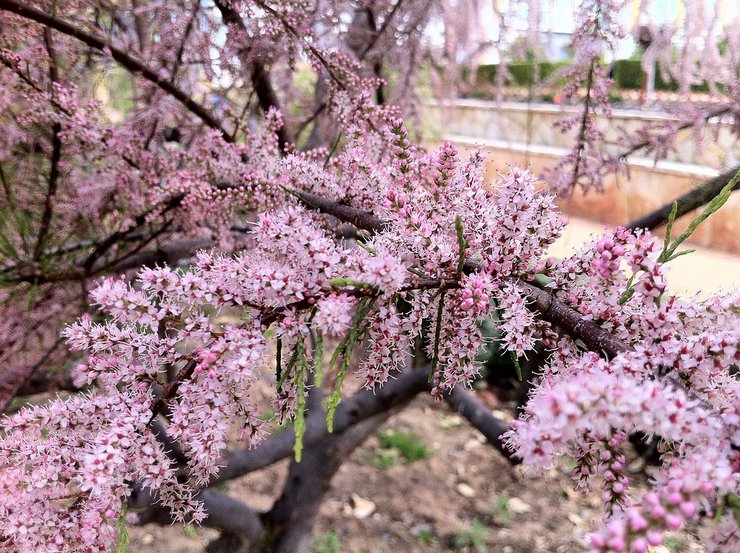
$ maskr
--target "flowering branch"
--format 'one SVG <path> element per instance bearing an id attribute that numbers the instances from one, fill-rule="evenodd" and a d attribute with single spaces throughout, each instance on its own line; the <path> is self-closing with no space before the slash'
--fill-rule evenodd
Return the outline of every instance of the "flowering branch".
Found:
<path id="1" fill-rule="evenodd" d="M 217 119 L 202 106 L 196 102 L 167 78 L 163 77 L 140 61 L 108 42 L 52 15 L 15 0 L 0 0 L 0 10 L 7 11 L 37 22 L 48 27 L 75 38 L 91 47 L 108 54 L 125 68 L 149 81 L 176 99 L 188 110 L 198 117 L 208 126 L 219 131 L 226 142 L 231 141 L 231 135 L 223 129 Z"/>
<path id="2" fill-rule="evenodd" d="M 53 210 L 53 200 L 56 195 L 59 177 L 59 165 L 61 157 L 62 144 L 60 136 L 61 130 L 61 124 L 56 120 L 52 125 L 52 150 L 50 158 L 50 168 L 48 180 L 48 189 L 45 197 L 44 208 L 36 243 L 33 253 L 33 257 L 34 261 L 38 261 L 42 252 L 51 221 Z M 52 87 L 59 81 L 58 71 L 56 63 L 56 55 L 53 47 L 51 29 L 45 29 L 44 38 L 45 47 L 50 60 L 49 74 Z"/>
<path id="3" fill-rule="evenodd" d="M 592 351 L 603 352 L 608 358 L 630 349 L 623 342 L 613 336 L 591 320 L 584 319 L 582 315 L 547 292 L 519 279 L 513 279 L 514 283 L 524 289 L 527 296 L 532 300 L 531 307 L 535 308 L 545 319 L 560 327 L 573 336 L 582 340 Z M 295 194 L 307 206 L 333 216 L 344 222 L 352 224 L 358 228 L 372 232 L 380 232 L 387 224 L 371 213 L 324 198 L 314 194 L 300 192 Z M 443 286 L 450 286 L 453 282 L 446 283 L 440 280 L 422 280 L 413 281 L 409 288 L 439 288 Z M 481 269 L 480 265 L 469 261 L 463 264 L 465 273 L 471 273 Z"/>
<path id="4" fill-rule="evenodd" d="M 650 230 L 668 223 L 674 204 L 678 204 L 675 215 L 676 219 L 692 211 L 705 205 L 718 195 L 721 190 L 738 174 L 740 167 L 735 167 L 715 177 L 656 210 L 628 224 L 627 228 L 635 230 L 639 229 Z M 739 180 L 731 190 L 740 190 L 740 182 Z"/>
<path id="5" fill-rule="evenodd" d="M 245 71 L 251 67 L 250 77 L 261 108 L 265 114 L 272 109 L 280 110 L 280 103 L 271 81 L 270 76 L 263 63 L 258 60 L 251 60 L 245 55 L 241 55 Z M 245 38 L 248 38 L 248 33 L 244 22 L 239 14 L 234 8 L 220 0 L 216 0 L 216 5 L 221 13 L 224 21 L 228 25 L 233 25 L 237 27 Z M 288 145 L 292 143 L 293 139 L 285 124 L 277 130 L 278 145 L 281 152 Z M 243 54 L 243 49 L 239 49 L 240 54 Z"/>

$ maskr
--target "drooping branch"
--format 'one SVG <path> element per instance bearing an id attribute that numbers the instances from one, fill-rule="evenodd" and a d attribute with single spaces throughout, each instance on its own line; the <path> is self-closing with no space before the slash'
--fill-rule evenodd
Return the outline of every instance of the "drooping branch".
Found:
<path id="1" fill-rule="evenodd" d="M 398 0 L 387 15 L 383 23 L 379 29 L 374 32 L 372 37 L 359 56 L 359 60 L 363 60 L 387 30 L 389 26 L 402 4 L 404 0 Z"/>
<path id="2" fill-rule="evenodd" d="M 517 464 L 521 461 L 512 455 L 511 451 L 506 447 L 500 436 L 508 429 L 508 425 L 494 416 L 486 406 L 466 389 L 459 385 L 443 397 L 450 407 L 462 416 L 486 438 L 489 443 L 513 464 Z"/>
<path id="3" fill-rule="evenodd" d="M 62 144 L 60 135 L 62 130 L 59 121 L 54 121 L 52 125 L 52 150 L 50 158 L 50 167 L 47 192 L 45 198 L 44 207 L 37 239 L 33 254 L 34 261 L 38 261 L 41 255 L 50 228 L 53 211 L 53 200 L 57 191 L 59 176 L 59 163 L 61 159 Z M 52 40 L 51 30 L 47 27 L 44 34 L 44 42 L 49 58 L 49 74 L 52 85 L 58 82 L 59 78 L 55 52 Z M 52 89 L 50 94 L 56 93 Z"/>
<path id="4" fill-rule="evenodd" d="M 405 371 L 378 389 L 373 391 L 364 389 L 343 400 L 336 409 L 333 422 L 333 434 L 340 434 L 357 423 L 403 405 L 420 393 L 429 389 L 428 370 L 423 369 Z M 270 437 L 258 449 L 243 449 L 226 453 L 223 461 L 224 467 L 211 484 L 236 478 L 263 468 L 292 455 L 295 436 L 294 430 L 286 430 Z M 307 418 L 303 441 L 305 448 L 309 449 L 329 436 L 325 416 L 319 412 Z"/>
<path id="5" fill-rule="evenodd" d="M 634 144 L 624 151 L 619 154 L 619 158 L 623 160 L 642 149 L 651 147 L 654 144 L 649 140 L 645 140 Z M 716 117 L 720 117 L 729 113 L 731 108 L 723 107 L 714 110 L 708 111 L 702 120 L 705 122 Z M 689 121 L 682 124 L 675 129 L 675 132 L 677 132 L 688 129 L 696 125 L 696 121 Z"/>
<path id="6" fill-rule="evenodd" d="M 676 218 L 680 217 L 709 203 L 729 182 L 740 170 L 740 165 L 707 181 L 703 184 L 677 198 L 674 202 L 678 203 Z M 627 228 L 635 230 L 640 229 L 651 230 L 666 224 L 673 207 L 673 202 L 669 202 L 658 209 L 628 224 Z M 740 181 L 735 186 L 733 190 L 740 190 Z"/>
<path id="7" fill-rule="evenodd" d="M 175 85 L 167 78 L 162 76 L 139 60 L 101 38 L 60 19 L 17 0 L 0 0 L 0 10 L 7 11 L 49 27 L 74 38 L 104 53 L 108 53 L 117 62 L 126 69 L 139 75 L 176 99 L 188 110 L 195 115 L 209 127 L 218 130 L 226 141 L 231 142 L 231 135 L 223 128 L 218 120 L 204 107 Z"/>
<path id="8" fill-rule="evenodd" d="M 580 339 L 592 350 L 604 354 L 609 358 L 630 349 L 628 345 L 615 337 L 592 321 L 584 319 L 582 315 L 556 298 L 551 294 L 519 279 L 514 279 L 515 284 L 523 288 L 532 301 L 531 305 L 540 312 L 543 318 L 560 327 L 574 337 Z M 380 232 L 386 224 L 370 212 L 347 206 L 313 194 L 299 192 L 294 194 L 309 207 L 331 215 L 343 221 L 354 225 L 361 229 L 373 232 Z M 479 265 L 467 261 L 464 267 L 466 272 L 471 272 L 480 269 Z"/>
<path id="9" fill-rule="evenodd" d="M 280 102 L 271 81 L 270 76 L 263 63 L 257 60 L 251 60 L 245 55 L 241 55 L 241 61 L 246 69 L 251 68 L 250 77 L 262 111 L 266 113 L 272 108 L 280 110 Z M 249 36 L 243 20 L 237 11 L 229 5 L 224 3 L 220 0 L 216 0 L 216 5 L 221 13 L 223 19 L 226 24 L 236 26 L 245 36 Z M 281 151 L 294 140 L 286 126 L 282 125 L 277 131 L 278 144 Z"/>
<path id="10" fill-rule="evenodd" d="M 588 141 L 588 128 L 590 124 L 591 113 L 591 109 L 595 66 L 598 61 L 594 58 L 590 63 L 587 75 L 585 88 L 586 92 L 579 125 L 579 129 L 575 149 L 575 158 L 572 176 L 571 189 L 575 189 L 580 177 L 580 168 Z"/>

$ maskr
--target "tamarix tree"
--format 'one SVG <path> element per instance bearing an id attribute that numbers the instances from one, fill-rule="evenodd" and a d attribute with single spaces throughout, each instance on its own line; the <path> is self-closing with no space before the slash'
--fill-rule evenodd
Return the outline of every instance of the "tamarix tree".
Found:
<path id="1" fill-rule="evenodd" d="M 706 547 L 713 551 L 738 551 L 740 294 L 732 292 L 700 300 L 675 296 L 667 289 L 668 265 L 697 223 L 723 205 L 740 179 L 735 173 L 711 184 L 714 188 L 644 222 L 607 231 L 570 257 L 554 260 L 547 252 L 566 224 L 555 206 L 555 197 L 527 170 L 514 167 L 494 183 L 484 180 L 482 155 L 463 156 L 449 143 L 430 153 L 417 144 L 416 88 L 426 61 L 445 59 L 426 25 L 448 21 L 451 29 L 478 5 L 460 0 L 457 11 L 428 0 L 185 0 L 113 2 L 0 0 L 0 256 L 0 400 L 9 413 L 0 436 L 0 547 L 4 552 L 109 551 L 124 547 L 127 517 L 142 523 L 178 521 L 207 524 L 222 531 L 225 551 L 304 552 L 329 482 L 354 449 L 416 395 L 425 391 L 459 411 L 500 453 L 535 470 L 548 469 L 561 454 L 573 458 L 576 487 L 600 486 L 606 524 L 587 541 L 592 551 L 642 553 L 688 523 L 705 525 Z M 592 155 L 602 136 L 590 125 L 593 105 L 607 106 L 605 74 L 597 62 L 599 48 L 619 35 L 611 1 L 583 1 L 568 95 L 586 94 L 578 144 L 553 186 L 561 194 L 615 166 Z M 517 361 L 536 349 L 546 353 L 521 416 L 509 424 L 494 417 L 468 388 L 476 377 L 485 320 L 497 326 L 501 350 Z M 216 485 L 291 457 L 284 491 L 269 510 L 260 514 Z M 660 437 L 660 467 L 647 494 L 636 493 L 626 475 L 623 445 L 628 435 L 639 432 Z M 293 426 L 270 437 L 254 383 L 271 377 L 274 417 Z M 738 117 L 737 74 L 714 92 L 726 117 Z M 702 204 L 707 205 L 686 233 L 670 235 L 675 217 Z M 365 386 L 348 396 L 345 375 L 357 372 Z M 62 392 L 28 405 L 22 398 L 37 392 Z M 644 230 L 668 222 L 664 241 Z"/>

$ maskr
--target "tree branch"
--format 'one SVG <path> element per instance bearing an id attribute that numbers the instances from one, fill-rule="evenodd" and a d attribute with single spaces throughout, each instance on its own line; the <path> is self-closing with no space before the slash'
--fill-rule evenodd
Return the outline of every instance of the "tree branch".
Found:
<path id="1" fill-rule="evenodd" d="M 250 77 L 262 111 L 266 114 L 271 108 L 280 109 L 280 103 L 271 81 L 270 76 L 263 63 L 257 60 L 249 60 L 244 51 L 240 50 L 242 65 L 246 68 L 251 67 Z M 225 23 L 236 26 L 248 38 L 248 34 L 244 22 L 238 12 L 230 6 L 225 4 L 220 0 L 215 1 Z M 285 124 L 277 130 L 279 148 L 282 152 L 287 145 L 294 141 Z"/>
<path id="2" fill-rule="evenodd" d="M 676 199 L 678 206 L 676 219 L 692 211 L 707 204 L 719 193 L 740 170 L 740 165 L 711 179 Z M 650 230 L 667 224 L 674 202 L 670 202 L 658 209 L 637 219 L 625 226 L 633 230 L 641 229 Z M 740 182 L 738 182 L 732 190 L 740 190 Z"/>
<path id="3" fill-rule="evenodd" d="M 513 455 L 512 451 L 507 448 L 500 437 L 508 428 L 508 424 L 493 416 L 488 408 L 470 392 L 461 386 L 457 386 L 443 397 L 451 408 L 461 415 L 487 439 L 490 444 L 514 465 L 522 461 Z"/>
<path id="4" fill-rule="evenodd" d="M 74 38 L 104 53 L 109 53 L 112 58 L 126 69 L 141 76 L 173 97 L 208 126 L 219 131 L 225 141 L 232 142 L 231 137 L 212 114 L 178 87 L 139 60 L 129 55 L 124 51 L 110 44 L 103 39 L 60 19 L 17 0 L 0 0 L 0 10 L 7 11 L 49 27 Z"/>
<path id="5" fill-rule="evenodd" d="M 619 159 L 625 160 L 629 156 L 642 149 L 650 147 L 653 143 L 649 140 L 645 140 L 634 145 L 618 155 Z M 714 117 L 719 117 L 730 112 L 730 108 L 724 107 L 707 112 L 704 118 L 705 122 Z M 690 128 L 696 125 L 696 121 L 690 121 L 680 125 L 676 130 L 676 132 Z"/>
<path id="6" fill-rule="evenodd" d="M 406 404 L 419 393 L 428 389 L 428 368 L 403 371 L 396 379 L 391 380 L 382 387 L 374 391 L 362 389 L 340 403 L 334 415 L 333 434 L 340 434 L 357 423 Z M 257 449 L 243 449 L 226 453 L 223 461 L 224 467 L 210 484 L 230 480 L 263 468 L 292 455 L 295 436 L 293 430 L 286 430 L 270 437 Z M 303 439 L 306 451 L 329 436 L 324 413 L 315 413 L 307 417 L 305 433 Z"/>
<path id="7" fill-rule="evenodd" d="M 514 278 L 514 284 L 524 289 L 524 293 L 532 300 L 531 306 L 541 313 L 542 317 L 566 331 L 570 335 L 583 341 L 590 350 L 604 355 L 608 360 L 619 354 L 631 350 L 630 346 L 608 332 L 592 321 L 584 319 L 579 312 L 558 300 L 551 294 L 527 282 Z"/>
<path id="8" fill-rule="evenodd" d="M 622 352 L 630 350 L 629 346 L 593 322 L 583 319 L 582 315 L 556 298 L 550 293 L 520 279 L 512 279 L 513 283 L 522 288 L 533 301 L 532 306 L 538 310 L 545 319 L 560 327 L 574 337 L 581 339 L 591 350 L 602 353 L 611 358 Z M 384 222 L 371 213 L 338 203 L 314 194 L 297 192 L 293 194 L 309 207 L 328 214 L 362 229 L 372 232 L 380 232 L 385 226 Z M 468 262 L 463 266 L 466 274 L 481 269 L 477 263 Z"/>
<path id="9" fill-rule="evenodd" d="M 330 434 L 305 452 L 303 460 L 299 463 L 292 459 L 283 492 L 265 517 L 269 537 L 267 542 L 256 548 L 257 552 L 284 553 L 308 553 L 310 533 L 324 498 L 330 487 L 331 481 L 343 463 L 348 460 L 352 452 L 359 446 L 391 416 L 392 410 L 386 410 L 356 423 L 340 434 Z"/>
<path id="10" fill-rule="evenodd" d="M 404 0 L 397 0 L 393 7 L 378 30 L 374 32 L 372 38 L 359 56 L 359 60 L 362 61 L 372 49 L 380 38 L 386 31 L 390 23 L 401 6 Z"/>
<path id="11" fill-rule="evenodd" d="M 0 413 L 4 413 L 11 401 L 23 391 L 24 385 L 27 389 L 25 395 L 46 391 L 45 386 L 33 385 L 29 387 L 28 384 L 33 384 L 31 380 L 36 372 L 51 356 L 63 342 L 63 338 L 58 338 L 54 343 L 35 364 L 28 366 L 6 366 L 0 374 Z"/>
<path id="12" fill-rule="evenodd" d="M 195 495 L 194 500 L 202 501 L 207 515 L 202 524 L 237 536 L 247 541 L 261 540 L 264 531 L 264 527 L 259 514 L 244 503 L 220 491 L 212 489 L 206 489 Z M 148 490 L 136 487 L 129 498 L 129 508 L 136 511 L 139 517 L 138 524 L 156 523 L 162 525 L 172 525 L 172 519 L 168 510 L 157 503 L 157 497 Z"/>
<path id="13" fill-rule="evenodd" d="M 50 167 L 48 187 L 38 235 L 35 247 L 33 253 L 33 260 L 38 261 L 41 256 L 49 229 L 53 212 L 53 200 L 57 191 L 59 175 L 59 164 L 61 157 L 61 153 L 62 145 L 60 136 L 61 130 L 61 126 L 58 121 L 54 121 L 52 125 L 52 150 L 50 160 Z M 46 27 L 44 35 L 44 42 L 49 58 L 49 73 L 52 86 L 50 93 L 53 97 L 54 93 L 53 84 L 59 81 L 59 77 L 56 62 L 56 56 L 53 45 L 52 40 L 51 30 Z"/>

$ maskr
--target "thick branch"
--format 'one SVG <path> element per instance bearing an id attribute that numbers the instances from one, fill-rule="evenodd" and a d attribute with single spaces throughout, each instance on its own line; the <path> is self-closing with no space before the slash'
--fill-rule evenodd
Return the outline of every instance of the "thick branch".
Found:
<path id="1" fill-rule="evenodd" d="M 374 233 L 382 231 L 385 225 L 383 221 L 370 212 L 361 210 L 308 192 L 297 192 L 295 194 L 303 203 L 312 208 L 335 217 L 343 222 L 349 223 L 360 229 L 366 230 Z"/>
<path id="2" fill-rule="evenodd" d="M 206 489 L 197 494 L 194 499 L 202 501 L 207 515 L 203 525 L 236 535 L 247 541 L 258 540 L 262 538 L 264 527 L 258 513 L 242 502 L 220 491 L 212 489 Z M 136 511 L 139 516 L 139 524 L 157 523 L 163 525 L 172 525 L 172 519 L 169 511 L 156 502 L 156 495 L 152 495 L 147 489 L 135 488 L 129 500 L 129 508 Z"/>
<path id="3" fill-rule="evenodd" d="M 139 60 L 131 56 L 124 51 L 108 43 L 103 39 L 60 19 L 17 0 L 0 0 L 0 10 L 7 11 L 36 22 L 75 38 L 93 48 L 105 53 L 109 53 L 112 58 L 128 70 L 141 76 L 178 100 L 183 106 L 200 119 L 208 126 L 219 131 L 227 142 L 232 142 L 230 134 L 225 131 L 217 119 L 204 108 L 178 87 Z"/>
<path id="4" fill-rule="evenodd" d="M 336 410 L 333 424 L 334 434 L 340 434 L 357 423 L 405 404 L 418 394 L 428 389 L 428 370 L 410 370 L 400 374 L 397 378 L 386 383 L 383 387 L 373 391 L 362 389 L 341 402 Z M 228 453 L 224 457 L 224 467 L 216 478 L 211 484 L 236 478 L 265 467 L 292 455 L 295 435 L 291 429 L 269 437 L 257 450 L 243 449 Z M 306 429 L 303 440 L 306 451 L 329 436 L 324 415 L 320 413 L 308 416 L 306 423 Z"/>
<path id="5" fill-rule="evenodd" d="M 114 273 L 145 266 L 153 266 L 157 264 L 164 264 L 171 265 L 184 258 L 190 257 L 196 251 L 213 247 L 215 241 L 208 239 L 191 239 L 168 243 L 153 249 L 143 251 L 128 257 L 116 263 L 110 267 L 110 271 Z"/>
<path id="6" fill-rule="evenodd" d="M 675 201 L 678 205 L 676 218 L 680 217 L 709 203 L 729 182 L 740 170 L 740 165 L 707 181 L 703 184 L 679 197 Z M 640 229 L 651 230 L 666 224 L 673 206 L 673 201 L 625 226 L 633 230 Z M 735 186 L 733 190 L 740 190 L 740 181 Z"/>
<path id="7" fill-rule="evenodd" d="M 251 72 L 250 77 L 261 108 L 263 112 L 267 113 L 271 108 L 280 109 L 280 103 L 271 81 L 270 76 L 262 62 L 255 60 L 250 60 L 247 55 L 242 55 L 240 60 L 245 67 L 251 67 Z M 246 38 L 248 35 L 246 27 L 240 15 L 235 9 L 219 0 L 216 0 L 216 5 L 221 13 L 223 19 L 226 24 L 236 26 Z M 277 130 L 278 143 L 281 151 L 284 150 L 285 146 L 292 143 L 293 140 L 285 125 L 284 125 Z"/>
<path id="8" fill-rule="evenodd" d="M 53 200 L 57 191 L 59 175 L 59 164 L 61 157 L 61 153 L 62 145 L 60 136 L 61 130 L 61 126 L 58 121 L 54 121 L 52 125 L 52 150 L 50 160 L 50 168 L 47 193 L 45 199 L 44 209 L 41 220 L 39 232 L 33 254 L 34 261 L 39 261 L 50 226 L 53 212 Z M 44 42 L 49 58 L 50 67 L 49 70 L 50 80 L 52 84 L 58 82 L 59 78 L 56 62 L 56 55 L 52 40 L 51 30 L 47 27 L 44 34 Z M 53 89 L 50 92 L 53 96 L 55 93 Z"/>
<path id="9" fill-rule="evenodd" d="M 461 386 L 456 386 L 453 390 L 444 396 L 445 401 L 457 412 L 461 415 L 487 439 L 490 444 L 509 460 L 513 464 L 517 464 L 522 461 L 513 455 L 512 451 L 507 448 L 500 437 L 508 428 L 507 424 L 492 415 L 489 409 L 479 400 L 467 390 Z"/>
<path id="10" fill-rule="evenodd" d="M 299 463 L 292 461 L 282 494 L 265 517 L 269 538 L 261 547 L 254 548 L 259 552 L 282 553 L 308 553 L 310 533 L 324 498 L 330 487 L 331 481 L 343 463 L 348 460 L 352 452 L 359 446 L 391 416 L 392 410 L 386 410 L 374 416 L 358 422 L 340 434 L 329 434 L 305 452 L 303 460 Z"/>
<path id="11" fill-rule="evenodd" d="M 592 321 L 584 319 L 580 313 L 558 300 L 551 294 L 529 283 L 516 279 L 516 283 L 532 301 L 530 305 L 540 312 L 541 316 L 564 330 L 573 337 L 582 340 L 590 350 L 604 354 L 609 360 L 620 353 L 631 350 L 628 345 L 608 332 Z"/>
<path id="12" fill-rule="evenodd" d="M 593 322 L 583 319 L 580 313 L 563 303 L 547 292 L 519 279 L 514 279 L 514 283 L 523 288 L 525 292 L 533 301 L 532 305 L 540 312 L 543 318 L 560 327 L 574 337 L 580 339 L 592 350 L 606 354 L 609 359 L 621 352 L 629 350 L 629 346 L 606 331 Z M 380 232 L 386 224 L 371 213 L 338 203 L 313 194 L 299 192 L 295 195 L 304 202 L 307 206 L 331 215 L 341 220 L 352 224 L 359 228 L 373 232 Z M 464 266 L 466 273 L 481 269 L 479 265 L 468 261 Z"/>

